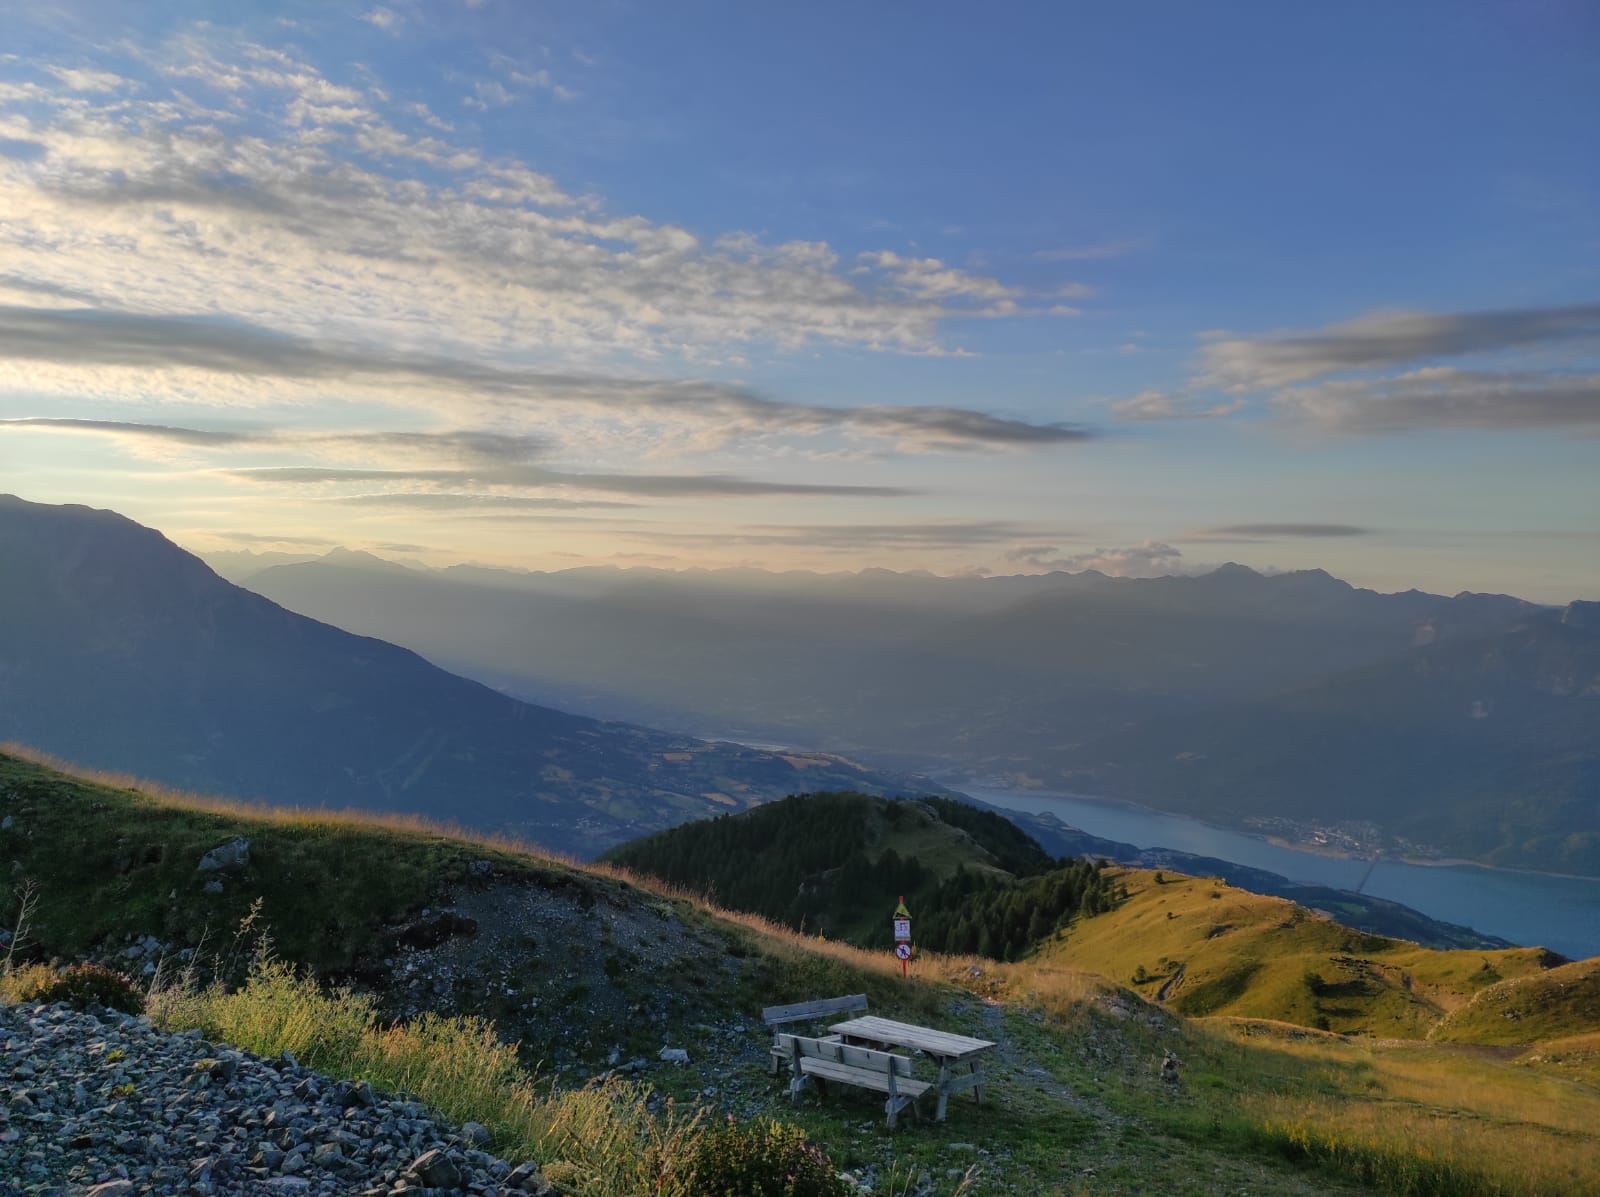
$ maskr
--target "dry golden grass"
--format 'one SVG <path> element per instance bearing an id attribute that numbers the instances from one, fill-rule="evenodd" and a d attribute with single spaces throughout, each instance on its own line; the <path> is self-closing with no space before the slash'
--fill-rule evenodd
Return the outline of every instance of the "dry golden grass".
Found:
<path id="1" fill-rule="evenodd" d="M 1388 1192 L 1545 1197 L 1600 1193 L 1600 1088 L 1513 1062 L 1511 1052 L 1467 1047 L 1446 1048 L 1411 1042 L 1352 1040 L 1259 1021 L 1214 1020 L 1200 1026 L 1198 1031 L 1247 1048 L 1235 1054 L 1221 1053 L 1217 1074 L 1221 1088 L 1238 1088 L 1237 1108 L 1274 1145 L 1353 1175 Z"/>

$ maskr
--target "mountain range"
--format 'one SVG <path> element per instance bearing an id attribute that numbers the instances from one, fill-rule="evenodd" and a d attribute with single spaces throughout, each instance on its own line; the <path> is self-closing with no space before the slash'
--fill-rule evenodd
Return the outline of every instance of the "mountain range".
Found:
<path id="1" fill-rule="evenodd" d="M 464 566 L 430 571 L 341 550 L 312 561 L 234 565 L 246 585 L 292 609 L 419 650 L 440 663 L 521 697 L 601 717 L 643 720 L 684 732 L 826 748 L 972 785 L 993 782 L 1118 797 L 1227 824 L 1266 827 L 1300 839 L 1328 825 L 1352 830 L 1359 846 L 1600 876 L 1600 623 L 1590 602 L 1550 609 L 1506 595 L 1376 594 L 1315 570 L 1267 575 L 1233 564 L 1200 576 L 1124 579 L 1093 572 L 956 579 L 878 570 L 838 574 L 590 568 L 531 574 Z"/>
<path id="2" fill-rule="evenodd" d="M 558 850 L 588 855 L 643 832 L 811 788 L 863 788 L 876 792 L 929 788 L 822 755 L 766 752 L 587 718 L 523 702 L 435 667 L 416 653 L 299 615 L 221 579 L 206 564 L 150 529 L 109 511 L 36 504 L 0 496 L 0 740 L 20 742 L 86 766 L 136 775 L 167 785 L 286 806 L 356 808 L 414 814 L 519 836 Z"/>

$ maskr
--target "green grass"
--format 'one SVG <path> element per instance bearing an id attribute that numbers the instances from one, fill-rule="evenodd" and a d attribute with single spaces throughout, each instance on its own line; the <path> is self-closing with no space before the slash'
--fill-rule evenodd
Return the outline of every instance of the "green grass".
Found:
<path id="1" fill-rule="evenodd" d="M 1164 1004 L 1190 1017 L 1221 1015 L 1273 1019 L 1327 1030 L 1402 1038 L 1423 1038 L 1448 1015 L 1503 978 L 1536 977 L 1545 972 L 1551 957 L 1539 948 L 1492 951 L 1435 951 L 1411 943 L 1357 932 L 1279 898 L 1257 895 L 1207 879 L 1167 873 L 1159 884 L 1151 871 L 1129 870 L 1123 875 L 1130 897 L 1111 912 L 1077 922 L 1038 951 L 1040 960 L 1061 959 L 1132 985 L 1152 1001 L 1170 979 Z"/>
<path id="2" fill-rule="evenodd" d="M 499 873 L 537 883 L 604 887 L 607 881 L 513 845 L 399 819 L 336 812 L 269 810 L 179 794 L 124 779 L 89 780 L 65 774 L 10 752 L 0 754 L 0 814 L 12 817 L 11 829 L 0 832 L 0 856 L 16 886 L 29 877 L 41 885 L 33 935 L 46 953 L 73 958 L 126 934 L 154 934 L 177 946 L 222 945 L 257 900 L 264 903 L 283 954 L 328 976 L 348 969 L 381 941 L 381 930 L 425 906 L 447 887 L 474 884 L 471 862 L 487 858 Z M 239 834 L 251 840 L 251 863 L 239 874 L 199 873 L 195 867 L 206 852 Z M 8 925 L 17 913 L 18 895 L 12 889 L 0 895 L 0 925 Z M 206 881 L 221 880 L 223 893 L 206 893 Z"/>
<path id="3" fill-rule="evenodd" d="M 112 935 L 170 927 L 226 944 L 259 898 L 282 958 L 326 977 L 373 950 L 383 927 L 453 887 L 475 884 L 470 861 L 489 858 L 500 878 L 549 888 L 579 911 L 607 902 L 642 907 L 706 952 L 649 977 L 626 965 L 624 945 L 596 937 L 594 984 L 624 987 L 630 999 L 683 998 L 682 1034 L 696 1067 L 652 1073 L 677 1103 L 658 1117 L 637 1085 L 559 1088 L 535 1078 L 487 1019 L 425 1017 L 390 1025 L 373 996 L 318 987 L 297 966 L 261 964 L 243 989 L 167 990 L 155 1007 L 163 1017 L 266 1054 L 286 1048 L 322 1070 L 416 1093 L 454 1118 L 484 1122 L 508 1157 L 540 1159 L 574 1194 L 672 1193 L 672 1171 L 704 1130 L 700 1092 L 707 1083 L 802 1126 L 843 1167 L 876 1167 L 897 1194 L 926 1172 L 939 1197 L 953 1194 L 976 1163 L 975 1195 L 1162 1192 L 1183 1197 L 1223 1192 L 1574 1195 L 1600 1193 L 1600 1017 L 1571 1001 L 1542 1029 L 1562 1030 L 1561 1039 L 1519 1049 L 1339 1036 L 1278 1022 L 1221 1017 L 1189 1020 L 1146 1000 L 1184 963 L 1184 989 L 1226 1014 L 1256 1001 L 1305 1019 L 1340 1005 L 1361 1006 L 1375 1027 L 1417 1028 L 1454 1009 L 1458 1034 L 1493 1024 L 1493 994 L 1540 995 L 1538 1010 L 1557 1009 L 1534 980 L 1578 984 L 1593 972 L 1542 969 L 1539 953 L 1435 953 L 1370 937 L 1204 880 L 1156 886 L 1148 874 L 1129 873 L 1130 899 L 1118 912 L 1083 922 L 1033 958 L 1007 965 L 974 958 L 919 957 L 907 983 L 889 956 L 785 930 L 658 886 L 644 889 L 616 868 L 580 866 L 393 822 L 253 811 L 62 776 L 34 763 L 0 757 L 0 811 L 15 821 L 0 837 L 0 860 L 42 883 L 35 931 L 48 951 L 65 956 Z M 911 1123 L 888 1135 L 876 1100 L 853 1091 L 808 1097 L 793 1109 L 765 1074 L 761 1005 L 865 991 L 874 1012 L 997 1040 L 990 1102 L 957 1101 L 947 1124 Z M 205 895 L 194 866 L 203 851 L 238 833 L 253 839 L 252 866 L 221 895 Z M 1174 1090 L 1155 1070 L 1166 1047 L 1184 1059 L 1184 1083 Z M 325 880 L 313 896 L 300 893 L 300 879 L 316 870 Z M 745 1021 L 747 1041 L 728 1048 L 727 1025 Z M 1136 965 L 1157 979 L 1128 989 Z M 124 870 L 105 875 L 106 862 L 133 858 Z M 540 970 L 539 948 L 529 947 L 526 967 Z M 733 968 L 694 968 L 712 958 Z"/>
<path id="4" fill-rule="evenodd" d="M 1600 957 L 1548 970 L 1540 974 L 1502 980 L 1478 992 L 1469 1003 L 1448 1015 L 1429 1036 L 1439 1042 L 1466 1042 L 1488 1044 L 1529 1044 L 1595 1032 L 1600 1021 Z"/>

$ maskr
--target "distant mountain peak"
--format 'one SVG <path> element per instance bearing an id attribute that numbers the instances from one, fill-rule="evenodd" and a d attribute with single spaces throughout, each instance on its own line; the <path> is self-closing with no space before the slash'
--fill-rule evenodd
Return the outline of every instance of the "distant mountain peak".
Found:
<path id="1" fill-rule="evenodd" d="M 320 557 L 322 562 L 348 568 L 357 568 L 392 572 L 396 571 L 415 572 L 412 567 L 403 563 L 384 558 L 363 550 L 354 550 L 343 547 L 337 547 Z"/>

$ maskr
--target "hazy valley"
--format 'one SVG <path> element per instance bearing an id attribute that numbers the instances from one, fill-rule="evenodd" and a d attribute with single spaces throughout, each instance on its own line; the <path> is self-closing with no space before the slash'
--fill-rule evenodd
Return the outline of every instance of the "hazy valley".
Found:
<path id="1" fill-rule="evenodd" d="M 1525 868 L 1600 876 L 1600 618 L 1593 603 L 1550 609 L 1501 595 L 1374 594 L 1315 571 L 1266 576 L 1235 566 L 1197 577 L 1126 579 L 1092 573 L 961 579 L 873 571 L 834 575 L 593 569 L 525 574 L 460 567 L 433 572 L 337 551 L 324 559 L 237 572 L 243 584 L 298 612 L 393 641 L 509 692 L 608 718 L 633 718 L 756 741 L 812 745 L 942 777 L 1114 796 L 1235 826 L 1262 826 L 1309 840 L 1313 826 L 1347 829 L 1351 851 L 1454 856 Z"/>

